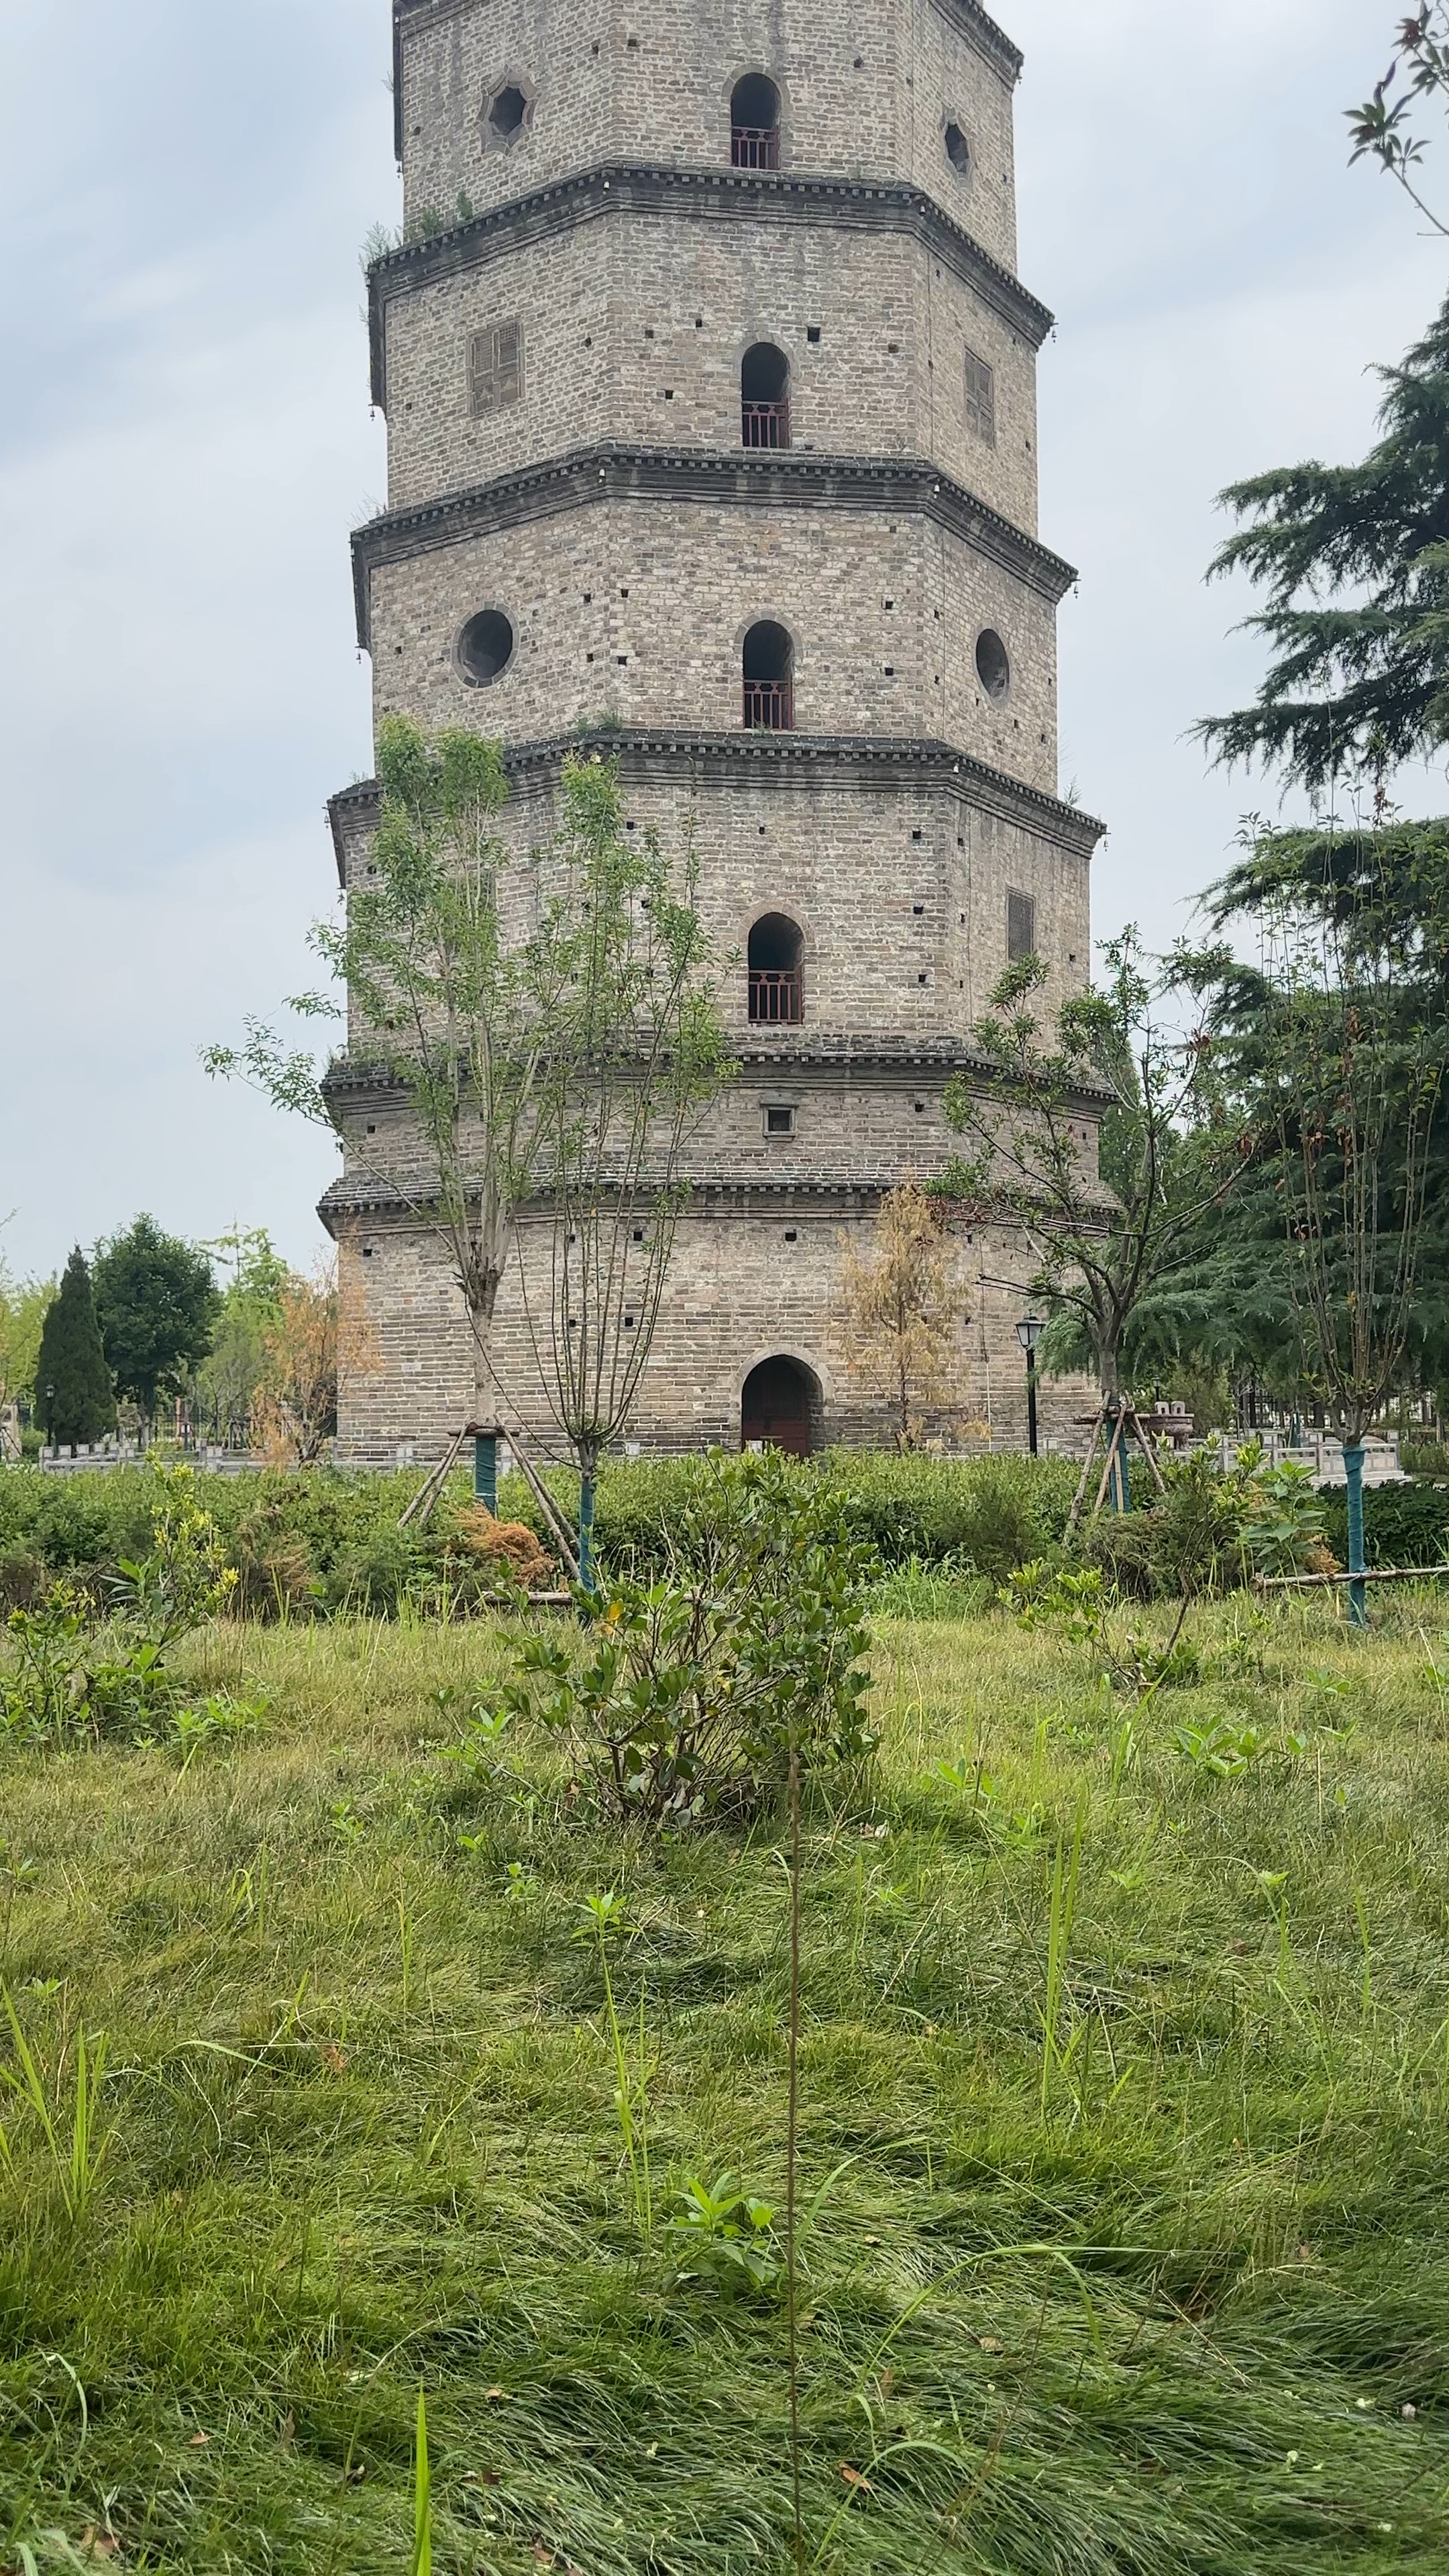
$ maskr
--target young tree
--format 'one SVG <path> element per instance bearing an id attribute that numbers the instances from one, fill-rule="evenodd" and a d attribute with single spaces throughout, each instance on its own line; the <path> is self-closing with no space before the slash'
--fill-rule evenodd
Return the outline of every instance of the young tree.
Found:
<path id="1" fill-rule="evenodd" d="M 287 1272 L 261 1330 L 263 1367 L 253 1407 L 253 1435 L 268 1463 L 303 1468 L 319 1464 L 336 1429 L 339 1382 L 349 1369 L 366 1364 L 357 1327 L 340 1323 L 336 1260 L 322 1258 L 310 1279 Z"/>
<path id="2" fill-rule="evenodd" d="M 45 1314 L 36 1367 L 37 1391 L 49 1440 L 53 1446 L 91 1444 L 115 1428 L 117 1417 L 114 1391 L 101 1340 L 87 1264 L 78 1246 L 66 1265 L 58 1293 Z"/>
<path id="3" fill-rule="evenodd" d="M 16 1281 L 0 1263 L 0 1455 L 6 1438 L 5 1423 L 21 1400 L 34 1397 L 41 1337 L 45 1315 L 57 1292 L 57 1281 Z"/>
<path id="4" fill-rule="evenodd" d="M 632 841 L 625 828 L 617 765 L 595 759 L 565 766 L 561 828 L 552 855 L 557 879 L 524 966 L 539 1032 L 546 1037 L 545 1067 L 536 1091 L 537 1186 L 551 1218 L 546 1280 L 520 1270 L 527 1327 L 545 1398 L 580 1474 L 579 1573 L 586 1590 L 591 1583 L 594 1492 L 600 1459 L 626 1428 L 651 1348 L 680 1217 L 689 1197 L 684 1157 L 700 1121 L 734 1074 L 707 977 L 707 949 L 693 898 L 692 859 L 677 887 L 653 833 Z"/>
<path id="5" fill-rule="evenodd" d="M 1241 570 L 1267 595 L 1267 606 L 1247 622 L 1268 640 L 1272 659 L 1254 707 L 1202 721 L 1197 731 L 1221 763 L 1261 760 L 1314 791 L 1355 772 L 1380 780 L 1387 768 L 1449 739 L 1449 309 L 1449 303 L 1399 368 L 1380 370 L 1387 391 L 1379 415 L 1385 433 L 1361 466 L 1332 468 L 1313 461 L 1230 486 L 1220 500 L 1243 524 L 1221 549 L 1210 570 L 1219 575 Z"/>
<path id="6" fill-rule="evenodd" d="M 372 1068 L 396 1086 L 411 1112 L 410 1157 L 377 1170 L 444 1247 L 462 1297 L 472 1342 L 473 1420 L 487 1423 L 497 1411 L 498 1390 L 492 1355 L 493 1323 L 519 1207 L 535 1185 L 541 1088 L 558 994 L 531 965 L 519 930 L 528 902 L 515 903 L 512 940 L 503 919 L 509 861 L 495 826 L 506 792 L 499 748 L 469 733 L 447 732 L 431 742 L 405 718 L 389 718 L 378 729 L 381 811 L 366 880 L 352 887 L 345 923 L 315 925 L 311 945 L 349 992 L 351 1064 Z M 282 1106 L 333 1125 L 324 1071 L 308 1053 L 287 1051 L 268 1027 L 251 1021 L 243 1049 L 210 1049 L 204 1060 L 212 1074 L 243 1073 Z M 307 1016 L 335 1015 L 335 1004 L 311 994 L 295 1005 Z"/>
<path id="7" fill-rule="evenodd" d="M 929 1417 L 940 1413 L 950 1404 L 956 1327 L 967 1315 L 965 1295 L 953 1272 L 952 1250 L 942 1203 L 910 1177 L 885 1196 L 865 1250 L 847 1244 L 844 1266 L 843 1316 L 850 1369 L 890 1411 L 897 1448 L 904 1452 L 917 1448 Z"/>
<path id="8" fill-rule="evenodd" d="M 252 1411 L 266 1367 L 265 1334 L 279 1318 L 281 1296 L 291 1274 L 264 1229 L 234 1229 L 204 1248 L 229 1275 L 222 1290 L 220 1313 L 211 1351 L 197 1373 L 196 1396 L 199 1415 L 211 1424 L 213 1433 L 244 1447 L 249 1437 Z"/>
<path id="9" fill-rule="evenodd" d="M 1193 1002 L 1175 958 L 1154 975 L 1133 926 L 1101 948 L 1108 972 L 1102 986 L 1063 1005 L 1052 1026 L 1039 1012 L 1046 971 L 1036 957 L 1020 960 L 1000 983 L 976 1034 L 994 1069 L 986 1079 L 954 1078 L 946 1097 L 947 1120 L 976 1150 L 946 1177 L 954 1194 L 1005 1208 L 1027 1235 L 1039 1266 L 1027 1292 L 1077 1324 L 1111 1412 L 1122 1402 L 1124 1365 L 1144 1301 L 1193 1259 L 1204 1220 L 1232 1192 L 1244 1160 L 1244 1139 L 1223 1117 L 1208 1029 L 1178 1029 Z M 1100 1116 L 1099 1181 L 1088 1170 L 1087 1137 Z"/>
<path id="10" fill-rule="evenodd" d="M 210 1349 L 220 1302 L 207 1253 L 164 1233 L 150 1215 L 142 1213 L 130 1228 L 97 1245 L 93 1262 L 93 1284 L 97 1322 L 117 1392 L 135 1402 L 148 1425 L 154 1422 L 158 1393 L 179 1394 Z"/>

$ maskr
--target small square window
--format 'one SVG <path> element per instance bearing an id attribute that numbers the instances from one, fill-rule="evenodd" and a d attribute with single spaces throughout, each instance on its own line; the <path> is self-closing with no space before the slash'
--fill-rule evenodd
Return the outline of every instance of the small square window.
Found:
<path id="1" fill-rule="evenodd" d="M 1007 900 L 1007 954 L 1009 963 L 1016 963 L 1036 953 L 1035 899 L 1025 892 L 1009 890 Z"/>
<path id="2" fill-rule="evenodd" d="M 768 1137 L 786 1137 L 794 1135 L 795 1111 L 792 1106 L 770 1105 L 765 1109 L 765 1132 Z"/>
<path id="3" fill-rule="evenodd" d="M 995 369 L 968 349 L 965 356 L 965 405 L 967 426 L 989 444 L 996 444 Z"/>
<path id="4" fill-rule="evenodd" d="M 470 410 L 475 418 L 482 418 L 522 401 L 524 386 L 523 355 L 523 326 L 519 320 L 493 325 L 470 336 L 468 362 Z"/>
<path id="5" fill-rule="evenodd" d="M 787 1244 L 795 1244 L 798 1240 L 798 1230 L 790 1229 L 785 1232 L 784 1239 Z"/>

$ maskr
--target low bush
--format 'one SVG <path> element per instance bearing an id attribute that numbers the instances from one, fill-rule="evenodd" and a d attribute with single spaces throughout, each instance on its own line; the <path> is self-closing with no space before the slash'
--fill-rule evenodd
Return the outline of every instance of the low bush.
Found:
<path id="1" fill-rule="evenodd" d="M 596 1595 L 597 1623 L 584 1646 L 555 1632 L 527 1638 L 502 1699 L 509 1716 L 534 1717 L 568 1742 L 577 1771 L 590 1780 L 604 1810 L 617 1819 L 677 1828 L 721 1809 L 750 1807 L 781 1784 L 795 1750 L 808 1765 L 860 1761 L 868 1754 L 865 1588 L 874 1560 L 848 1536 L 839 1496 L 824 1482 L 774 1454 L 694 1461 L 681 1500 L 673 1571 L 651 1585 L 620 1577 Z"/>
<path id="2" fill-rule="evenodd" d="M 1408 1482 L 1367 1489 L 1364 1496 L 1365 1554 L 1369 1567 L 1435 1566 L 1443 1559 L 1449 1534 L 1449 1484 Z M 1347 1500 L 1344 1488 L 1324 1488 L 1321 1498 L 1326 1539 L 1340 1565 L 1347 1562 Z"/>
<path id="3" fill-rule="evenodd" d="M 237 1576 L 236 1607 L 255 1619 L 307 1619 L 358 1610 L 392 1618 L 408 1602 L 428 1612 L 463 1612 L 497 1594 L 496 1552 L 478 1548 L 475 1503 L 466 1476 L 454 1477 L 426 1529 L 398 1527 L 423 1478 L 417 1472 L 360 1474 L 318 1470 L 197 1477 L 196 1485 Z M 1071 1505 L 1075 1472 L 1067 1461 L 1001 1457 L 962 1462 L 837 1451 L 798 1471 L 832 1501 L 844 1539 L 871 1548 L 885 1572 L 941 1573 L 956 1587 L 979 1575 L 997 1586 L 1020 1564 L 1060 1544 Z M 155 1474 L 143 1466 L 64 1478 L 23 1466 L 0 1469 L 0 1609 L 32 1604 L 57 1575 L 104 1586 L 148 1547 Z M 599 1480 L 595 1536 L 600 1563 L 612 1575 L 649 1585 L 679 1565 L 684 1511 L 696 1494 L 697 1458 L 610 1462 Z M 545 1589 L 553 1580 L 550 1535 L 524 1478 L 514 1474 L 501 1483 L 500 1522 L 537 1543 L 537 1555 L 516 1535 L 505 1552 Z M 577 1509 L 577 1480 L 558 1468 L 547 1479 L 566 1515 Z"/>

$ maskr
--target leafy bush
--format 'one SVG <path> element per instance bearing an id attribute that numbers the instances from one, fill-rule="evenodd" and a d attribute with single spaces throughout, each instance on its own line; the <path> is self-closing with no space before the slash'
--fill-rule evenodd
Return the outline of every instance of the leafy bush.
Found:
<path id="1" fill-rule="evenodd" d="M 844 1530 L 839 1501 L 818 1478 L 771 1454 L 696 1461 L 678 1523 L 678 1573 L 650 1585 L 627 1577 L 596 1597 L 598 1624 L 583 1652 L 554 1634 L 534 1636 L 519 1651 L 517 1676 L 504 1690 L 510 1713 L 533 1715 L 566 1739 L 609 1813 L 655 1826 L 685 1824 L 718 1807 L 750 1804 L 782 1781 L 793 1746 L 807 1762 L 860 1760 L 872 1747 L 865 1716 L 867 1634 L 862 1605 L 871 1562 Z"/>
<path id="2" fill-rule="evenodd" d="M 7 1623 L 10 1657 L 0 1669 L 0 1724 L 11 1736 L 61 1749 L 112 1735 L 145 1736 L 174 1708 L 177 1695 L 165 1658 L 171 1645 L 227 1607 L 236 1583 L 210 1515 L 201 1507 L 189 1469 L 151 1473 L 151 1546 L 145 1555 L 122 1559 L 109 1583 L 111 1617 L 103 1620 L 97 1588 L 63 1576 L 51 1582 L 31 1606 L 14 1608 Z"/>
<path id="3" fill-rule="evenodd" d="M 457 1613 L 494 1596 L 495 1587 L 465 1538 L 475 1503 L 466 1477 L 454 1478 L 428 1527 L 399 1534 L 400 1517 L 423 1481 L 418 1473 L 356 1474 L 317 1470 L 197 1478 L 196 1487 L 237 1576 L 236 1607 L 253 1618 L 312 1617 L 358 1608 L 393 1617 L 404 1603 Z M 1017 1565 L 1050 1551 L 1063 1538 L 1075 1476 L 1068 1462 L 1005 1457 L 962 1462 L 837 1451 L 795 1471 L 832 1500 L 844 1539 L 873 1548 L 883 1570 L 941 1571 L 954 1586 L 978 1574 L 999 1585 Z M 103 1588 L 149 1548 L 155 1475 L 143 1466 L 68 1478 L 12 1466 L 0 1471 L 0 1607 L 26 1606 L 60 1573 Z M 700 1459 L 611 1461 L 600 1476 L 595 1531 L 599 1561 L 611 1575 L 649 1584 L 679 1569 L 684 1508 L 696 1506 Z M 503 1479 L 499 1516 L 551 1552 L 551 1538 L 522 1476 Z M 577 1509 L 577 1479 L 561 1468 L 546 1479 L 567 1516 Z"/>
<path id="4" fill-rule="evenodd" d="M 1367 1489 L 1364 1495 L 1365 1555 L 1369 1567 L 1402 1568 L 1437 1565 L 1444 1556 L 1449 1535 L 1449 1484 L 1402 1483 Z M 1347 1500 L 1344 1488 L 1324 1488 L 1321 1494 L 1326 1539 L 1340 1565 L 1347 1563 Z"/>

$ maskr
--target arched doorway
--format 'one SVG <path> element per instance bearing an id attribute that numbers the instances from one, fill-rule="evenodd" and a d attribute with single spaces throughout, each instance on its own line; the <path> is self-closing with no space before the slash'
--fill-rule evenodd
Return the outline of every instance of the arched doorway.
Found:
<path id="1" fill-rule="evenodd" d="M 791 1456 L 808 1457 L 816 1447 L 820 1402 L 820 1385 L 808 1368 L 786 1356 L 777 1356 L 760 1363 L 746 1379 L 742 1397 L 741 1447 L 769 1445 Z"/>

